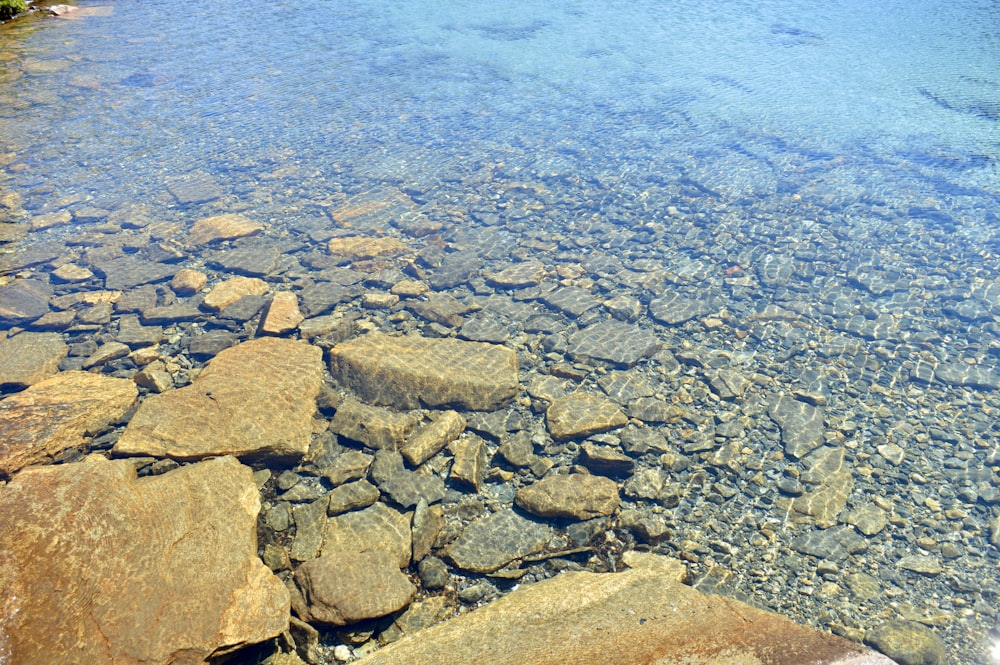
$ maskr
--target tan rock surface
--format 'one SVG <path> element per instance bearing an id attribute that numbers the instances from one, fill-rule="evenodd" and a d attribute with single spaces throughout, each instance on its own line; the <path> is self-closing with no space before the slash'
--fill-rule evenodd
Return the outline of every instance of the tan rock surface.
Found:
<path id="1" fill-rule="evenodd" d="M 374 258 L 383 255 L 402 252 L 408 247 L 397 238 L 387 237 L 374 237 L 352 236 L 348 237 L 332 238 L 328 244 L 328 250 L 331 254 L 344 257 L 350 260 L 356 260 Z"/>
<path id="2" fill-rule="evenodd" d="M 626 424 L 628 420 L 615 403 L 607 399 L 590 393 L 576 392 L 553 401 L 546 413 L 547 426 L 552 437 L 559 441 L 580 437 L 584 437 L 618 428 Z"/>
<path id="3" fill-rule="evenodd" d="M 296 606 L 296 610 L 307 620 L 341 626 L 356 623 L 361 620 L 385 616 L 405 607 L 415 595 L 416 588 L 400 570 L 389 561 L 375 553 L 342 552 L 334 556 L 325 556 L 305 562 L 295 571 L 294 578 L 302 594 L 305 607 Z"/>
<path id="4" fill-rule="evenodd" d="M 511 400 L 519 388 L 517 358 L 513 350 L 495 345 L 451 339 L 434 339 L 415 336 L 393 337 L 378 333 L 370 333 L 337 345 L 330 350 L 330 368 L 335 380 L 369 402 L 404 409 L 451 406 L 473 410 L 495 410 Z"/>
<path id="5" fill-rule="evenodd" d="M 496 602 L 393 643 L 359 661 L 359 665 L 463 665 L 482 661 L 485 653 L 491 665 L 563 665 L 567 663 L 623 665 L 893 665 L 889 659 L 836 636 L 801 627 L 784 618 L 720 596 L 704 594 L 674 581 L 669 573 L 646 570 L 631 570 L 612 574 L 570 572 L 534 585 L 525 585 Z"/>
<path id="6" fill-rule="evenodd" d="M 201 219 L 194 224 L 189 234 L 188 241 L 190 245 L 203 245 L 219 240 L 226 240 L 255 235 L 259 234 L 264 230 L 264 226 L 238 214 L 230 213 Z"/>
<path id="7" fill-rule="evenodd" d="M 274 457 L 288 459 L 299 458 L 307 452 L 312 432 L 312 422 L 323 373 L 321 348 L 299 341 L 265 336 L 221 351 L 190 386 L 146 397 L 113 449 L 117 453 L 162 456 L 188 460 L 215 455 L 231 454 L 249 458 Z"/>
<path id="8" fill-rule="evenodd" d="M 10 474 L 27 465 L 47 460 L 65 449 L 81 445 L 85 436 L 97 433 L 109 424 L 121 418 L 135 402 L 138 396 L 138 389 L 132 381 L 79 371 L 71 371 L 57 374 L 3 400 L 0 404 L 0 475 Z"/>
<path id="9" fill-rule="evenodd" d="M 299 308 L 297 296 L 293 293 L 286 291 L 280 291 L 275 293 L 261 321 L 261 333 L 272 335 L 281 335 L 295 330 L 305 318 Z"/>
<path id="10" fill-rule="evenodd" d="M 266 282 L 258 278 L 242 277 L 234 277 L 218 284 L 212 288 L 203 301 L 203 307 L 213 311 L 219 311 L 245 297 L 251 295 L 261 295 L 266 294 L 269 288 Z"/>
<path id="11" fill-rule="evenodd" d="M 457 438 L 466 427 L 466 419 L 456 412 L 448 410 L 437 415 L 432 422 L 420 428 L 409 437 L 400 451 L 405 458 L 414 466 L 419 466 Z"/>
<path id="12" fill-rule="evenodd" d="M 68 348 L 59 333 L 21 333 L 12 337 L 0 340 L 0 385 L 27 387 L 57 373 L 61 361 L 68 354 Z"/>
<path id="13" fill-rule="evenodd" d="M 396 450 L 401 446 L 406 438 L 418 425 L 421 417 L 412 413 L 397 413 L 383 408 L 370 406 L 347 397 L 338 407 L 330 426 L 331 431 L 337 434 L 362 443 L 371 448 Z"/>
<path id="14" fill-rule="evenodd" d="M 187 295 L 195 293 L 204 288 L 207 283 L 207 275 L 200 271 L 189 269 L 182 269 L 175 274 L 170 283 L 171 288 L 178 294 Z"/>
<path id="15" fill-rule="evenodd" d="M 578 473 L 574 474 L 549 476 L 531 485 L 522 488 L 516 493 L 515 504 L 532 514 L 543 517 L 566 518 L 583 520 L 601 516 L 611 515 L 620 506 L 620 498 L 617 484 L 609 478 Z"/>
<path id="16" fill-rule="evenodd" d="M 94 456 L 81 463 L 26 469 L 0 490 L 0 652 L 11 665 L 34 663 L 123 664 L 200 663 L 217 650 L 266 640 L 283 632 L 288 626 L 289 597 L 285 586 L 257 559 L 256 519 L 261 503 L 250 469 L 227 457 L 176 469 L 164 475 L 136 479 L 134 467 L 128 460 L 109 461 Z"/>

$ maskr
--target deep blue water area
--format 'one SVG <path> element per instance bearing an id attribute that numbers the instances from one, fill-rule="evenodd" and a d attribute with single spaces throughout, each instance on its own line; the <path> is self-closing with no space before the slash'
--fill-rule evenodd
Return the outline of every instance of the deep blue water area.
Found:
<path id="1" fill-rule="evenodd" d="M 943 636 L 956 665 L 989 662 L 987 632 L 1000 624 L 998 598 L 1000 513 L 1000 4 L 996 0 L 675 1 L 312 0 L 216 4 L 188 1 L 86 0 L 81 8 L 111 7 L 97 15 L 58 20 L 39 12 L 0 27 L 0 189 L 0 222 L 29 230 L 2 247 L 6 277 L 45 276 L 69 261 L 96 268 L 91 281 L 52 279 L 58 293 L 108 288 L 100 265 L 116 252 L 209 272 L 210 286 L 247 267 L 182 243 L 187 227 L 205 216 L 235 211 L 268 226 L 262 238 L 286 256 L 258 274 L 299 294 L 308 316 L 349 310 L 387 331 L 463 335 L 400 304 L 390 312 L 362 309 L 360 291 L 327 301 L 310 296 L 316 283 L 332 279 L 322 259 L 329 237 L 353 233 L 402 237 L 413 255 L 349 265 L 365 289 L 384 292 L 401 279 L 421 279 L 500 322 L 527 375 L 573 377 L 573 332 L 610 318 L 654 333 L 665 351 L 627 370 L 658 386 L 646 398 L 684 405 L 699 416 L 680 423 L 633 418 L 632 426 L 661 428 L 679 456 L 668 466 L 682 492 L 670 508 L 625 493 L 633 509 L 666 515 L 672 536 L 637 546 L 687 558 L 694 579 L 852 638 L 889 617 L 920 621 Z M 821 518 L 793 500 L 824 489 L 811 457 L 788 454 L 787 416 L 774 406 L 779 395 L 822 410 L 823 447 L 847 451 L 847 501 L 838 514 Z M 813 540 L 840 528 L 863 534 L 864 544 L 819 573 Z M 549 276 L 528 290 L 494 288 L 489 277 L 515 261 L 540 261 Z M 228 324 L 207 316 L 167 330 L 163 348 L 184 356 L 190 336 Z M 67 341 L 115 338 L 119 312 L 109 320 L 63 329 Z M 445 280 L 445 255 L 473 255 L 478 263 L 469 274 Z M 569 386 L 609 394 L 602 367 Z M 746 382 L 734 396 L 716 385 L 721 371 L 734 372 Z M 544 439 L 543 408 L 518 415 Z M 881 511 L 889 521 L 871 534 L 857 522 Z M 568 306 L 549 290 L 566 287 L 582 300 Z M 510 502 L 509 489 L 496 482 L 491 499 Z M 557 465 L 576 461 L 560 446 L 551 453 Z M 862 592 L 870 576 L 878 586 L 875 597 Z M 204 197 L 183 187 L 208 182 Z"/>

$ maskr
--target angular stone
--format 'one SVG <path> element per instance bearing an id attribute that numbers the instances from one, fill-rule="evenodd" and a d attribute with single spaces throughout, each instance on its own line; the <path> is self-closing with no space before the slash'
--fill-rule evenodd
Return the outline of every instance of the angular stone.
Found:
<path id="1" fill-rule="evenodd" d="M 876 505 L 872 503 L 866 503 L 860 507 L 847 513 L 843 518 L 844 522 L 854 525 L 860 532 L 866 536 L 874 536 L 883 530 L 888 525 L 888 518 L 886 512 Z"/>
<path id="2" fill-rule="evenodd" d="M 191 228 L 188 238 L 189 245 L 196 246 L 204 245 L 221 240 L 227 240 L 256 235 L 264 231 L 264 226 L 249 219 L 239 214 L 231 213 L 204 218 L 199 220 Z"/>
<path id="3" fill-rule="evenodd" d="M 115 445 L 115 453 L 162 456 L 185 460 L 225 454 L 255 458 L 274 457 L 286 459 L 300 458 L 307 452 L 312 435 L 312 417 L 316 410 L 316 398 L 321 388 L 323 372 L 321 349 L 299 341 L 276 338 L 259 338 L 222 351 L 205 368 L 190 386 L 146 398 Z"/>
<path id="4" fill-rule="evenodd" d="M 529 486 L 521 488 L 517 493 L 515 499 L 516 505 L 532 514 L 543 517 L 584 520 L 613 514 L 620 504 L 620 499 L 617 483 L 605 477 L 582 474 L 570 474 L 549 476 Z"/>
<path id="5" fill-rule="evenodd" d="M 366 507 L 375 503 L 379 497 L 379 492 L 377 488 L 366 480 L 359 480 L 336 487 L 330 491 L 327 511 L 330 516 Z"/>
<path id="6" fill-rule="evenodd" d="M 530 465 L 535 456 L 534 449 L 530 433 L 526 431 L 520 431 L 506 439 L 500 446 L 498 452 L 507 462 L 516 467 L 524 467 Z"/>
<path id="7" fill-rule="evenodd" d="M 650 397 L 656 394 L 656 389 L 648 379 L 634 371 L 612 371 L 598 378 L 598 384 L 608 397 L 620 404 L 644 397 Z"/>
<path id="8" fill-rule="evenodd" d="M 260 329 L 263 334 L 276 335 L 281 335 L 295 330 L 304 319 L 304 317 L 299 308 L 296 294 L 286 291 L 280 291 L 275 293 L 262 318 Z"/>
<path id="9" fill-rule="evenodd" d="M 79 371 L 68 371 L 59 373 L 3 400 L 0 404 L 0 475 L 9 475 L 27 465 L 46 460 L 66 449 L 81 445 L 85 436 L 92 436 L 120 418 L 132 407 L 138 396 L 138 391 L 133 381 Z"/>
<path id="10" fill-rule="evenodd" d="M 605 362 L 619 367 L 628 368 L 633 366 L 643 359 L 653 355 L 660 348 L 660 342 L 650 329 L 614 320 L 606 320 L 586 327 L 571 334 L 568 341 L 568 352 L 576 361 L 585 362 L 595 360 Z"/>
<path id="11" fill-rule="evenodd" d="M 435 506 L 428 506 L 426 502 L 418 502 L 413 515 L 411 534 L 412 548 L 412 562 L 419 562 L 430 553 L 437 538 L 444 526 L 443 507 L 439 505 Z"/>
<path id="12" fill-rule="evenodd" d="M 487 273 L 486 278 L 488 283 L 499 288 L 512 289 L 518 289 L 536 285 L 542 282 L 546 274 L 545 266 L 539 261 L 526 261 L 511 265 L 499 271 Z"/>
<path id="13" fill-rule="evenodd" d="M 219 311 L 247 296 L 266 294 L 269 288 L 267 283 L 258 278 L 244 277 L 240 276 L 229 279 L 214 286 L 206 296 L 203 302 L 203 307 L 212 311 Z"/>
<path id="14" fill-rule="evenodd" d="M 52 287 L 46 283 L 30 279 L 16 279 L 10 283 L 0 288 L 0 323 L 11 325 L 17 325 L 38 319 L 49 312 L 49 298 L 52 294 Z"/>
<path id="15" fill-rule="evenodd" d="M 990 528 L 989 539 L 991 544 L 1000 550 L 1000 515 L 990 522 Z"/>
<path id="16" fill-rule="evenodd" d="M 490 315 L 482 314 L 466 320 L 458 332 L 460 338 L 472 341 L 485 342 L 496 344 L 502 344 L 509 340 L 510 336 L 507 326 Z"/>
<path id="17" fill-rule="evenodd" d="M 411 556 L 411 532 L 409 515 L 401 513 L 381 503 L 376 503 L 367 508 L 330 517 L 326 525 L 322 549 L 322 556 L 334 556 L 343 552 L 375 553 L 387 560 L 397 569 L 405 567 L 409 564 Z"/>
<path id="18" fill-rule="evenodd" d="M 1000 389 L 1000 374 L 990 369 L 979 366 L 968 365 L 961 363 L 943 363 L 934 370 L 936 378 L 946 384 L 990 390 Z"/>
<path id="19" fill-rule="evenodd" d="M 133 376 L 133 380 L 138 386 L 143 387 L 155 393 L 160 393 L 172 388 L 174 385 L 171 375 L 166 371 L 162 362 L 156 361 L 145 368 Z"/>
<path id="20" fill-rule="evenodd" d="M 109 342 L 102 345 L 84 361 L 83 368 L 87 369 L 105 364 L 110 361 L 126 357 L 131 351 L 127 345 L 119 342 Z"/>
<path id="21" fill-rule="evenodd" d="M 66 282 L 71 283 L 87 281 L 95 275 L 91 270 L 73 263 L 69 263 L 61 266 L 53 271 L 52 275 L 60 282 Z"/>
<path id="22" fill-rule="evenodd" d="M 590 310 L 600 306 L 601 302 L 589 291 L 578 287 L 560 287 L 549 293 L 544 295 L 541 299 L 545 304 L 554 309 L 575 318 L 580 316 Z"/>
<path id="23" fill-rule="evenodd" d="M 198 292 L 206 286 L 207 282 L 207 277 L 205 273 L 196 270 L 188 269 L 183 269 L 175 273 L 170 283 L 171 288 L 179 295 L 191 295 Z"/>
<path id="24" fill-rule="evenodd" d="M 502 509 L 490 515 L 478 519 L 467 526 L 459 537 L 446 548 L 445 554 L 457 567 L 474 572 L 485 573 L 492 572 L 515 560 L 538 552 L 545 548 L 552 533 L 550 527 L 522 517 L 510 509 Z"/>
<path id="25" fill-rule="evenodd" d="M 677 295 L 671 295 L 652 300 L 649 305 L 649 313 L 652 318 L 660 323 L 673 326 L 682 324 L 688 321 L 711 313 L 715 308 L 714 303 L 707 299 L 693 300 Z"/>
<path id="26" fill-rule="evenodd" d="M 416 588 L 398 568 L 373 552 L 339 552 L 335 555 L 323 556 L 303 563 L 294 573 L 295 581 L 301 591 L 306 607 L 297 609 L 305 620 L 340 626 L 353 624 L 363 620 L 385 616 L 401 609 L 409 604 L 416 592 Z"/>
<path id="27" fill-rule="evenodd" d="M 415 206 L 412 200 L 401 191 L 395 188 L 386 188 L 367 191 L 353 196 L 336 209 L 331 211 L 330 215 L 336 224 L 343 228 L 385 230 L 412 212 Z"/>
<path id="28" fill-rule="evenodd" d="M 897 567 L 924 575 L 929 576 L 935 576 L 939 574 L 944 570 L 941 565 L 940 561 L 937 557 L 926 555 L 909 555 L 901 558 L 896 562 Z"/>
<path id="29" fill-rule="evenodd" d="M 171 278 L 178 270 L 176 266 L 169 264 L 147 260 L 135 255 L 128 255 L 113 259 L 95 262 L 94 269 L 104 278 L 105 288 L 115 290 L 130 289 L 140 285 L 157 283 Z"/>
<path id="30" fill-rule="evenodd" d="M 486 445 L 484 440 L 474 435 L 470 435 L 455 441 L 452 446 L 454 458 L 449 477 L 456 484 L 470 488 L 478 493 L 486 468 Z"/>
<path id="31" fill-rule="evenodd" d="M 386 494 L 394 502 L 405 508 L 415 507 L 421 500 L 429 504 L 439 502 L 445 495 L 444 482 L 439 476 L 408 471 L 404 470 L 379 483 L 379 489 Z"/>
<path id="32" fill-rule="evenodd" d="M 817 525 L 821 527 L 836 525 L 836 518 L 844 507 L 853 487 L 853 480 L 851 472 L 845 470 L 833 474 L 814 490 L 796 498 L 791 502 L 792 510 L 802 515 L 811 516 Z"/>
<path id="33" fill-rule="evenodd" d="M 820 445 L 823 441 L 825 433 L 823 411 L 820 407 L 816 407 L 788 396 L 782 396 L 773 400 L 768 410 L 768 415 L 779 425 L 786 454 L 796 459 L 800 458 Z"/>
<path id="34" fill-rule="evenodd" d="M 375 456 L 356 451 L 349 450 L 337 456 L 333 463 L 323 468 L 322 473 L 332 485 L 337 486 L 345 482 L 364 478 Z"/>
<path id="35" fill-rule="evenodd" d="M 13 663 L 201 663 L 214 654 L 276 637 L 288 628 L 289 592 L 257 557 L 256 521 L 261 503 L 250 469 L 227 457 L 182 467 L 161 475 L 137 479 L 133 464 L 125 460 L 108 461 L 95 455 L 81 463 L 33 468 L 20 472 L 0 493 L 0 583 L 7 605 L 0 605 L 3 650 Z"/>
<path id="36" fill-rule="evenodd" d="M 353 236 L 349 237 L 332 238 L 328 244 L 328 250 L 330 254 L 343 257 L 352 261 L 364 259 L 369 259 L 389 254 L 397 254 L 406 250 L 407 246 L 397 238 L 391 237 L 374 237 Z"/>
<path id="37" fill-rule="evenodd" d="M 896 619 L 887 622 L 868 632 L 865 637 L 865 642 L 896 661 L 901 665 L 944 665 L 949 662 L 948 651 L 942 639 L 927 627 L 915 622 Z"/>
<path id="38" fill-rule="evenodd" d="M 546 412 L 546 420 L 549 431 L 553 438 L 559 441 L 588 436 L 615 429 L 628 423 L 628 419 L 614 403 L 591 393 L 577 392 L 556 400 L 550 405 Z"/>
<path id="39" fill-rule="evenodd" d="M 472 307 L 447 294 L 432 294 L 423 300 L 415 300 L 408 303 L 407 308 L 417 315 L 429 321 L 452 327 L 459 327 L 464 323 L 463 315 L 473 310 Z"/>
<path id="40" fill-rule="evenodd" d="M 818 558 L 836 561 L 846 559 L 849 555 L 867 549 L 867 543 L 865 539 L 854 531 L 853 527 L 847 526 L 838 526 L 832 528 L 807 532 L 795 538 L 789 543 L 789 547 L 797 552 L 814 556 Z"/>
<path id="41" fill-rule="evenodd" d="M 25 332 L 0 341 L 0 386 L 19 388 L 27 387 L 53 375 L 58 372 L 60 362 L 67 356 L 68 348 L 59 333 L 31 333 Z"/>
<path id="42" fill-rule="evenodd" d="M 224 272 L 259 277 L 269 275 L 277 269 L 281 255 L 281 245 L 276 245 L 272 239 L 267 239 L 258 241 L 246 241 L 235 248 L 212 252 L 206 259 L 207 264 Z"/>
<path id="43" fill-rule="evenodd" d="M 368 402 L 409 409 L 425 406 L 435 408 L 450 406 L 474 410 L 490 411 L 500 408 L 515 396 L 519 388 L 516 352 L 508 348 L 452 339 L 435 339 L 412 336 L 392 337 L 378 333 L 371 333 L 337 345 L 330 350 L 330 367 L 333 378 Z"/>
<path id="44" fill-rule="evenodd" d="M 740 398 L 745 390 L 750 385 L 750 381 L 740 373 L 727 369 L 723 369 L 705 373 L 710 387 L 721 399 L 728 400 L 734 400 Z"/>
<path id="45" fill-rule="evenodd" d="M 290 549 L 290 558 L 295 561 L 306 561 L 318 557 L 322 547 L 327 520 L 328 506 L 328 497 L 307 503 L 296 505 L 291 509 L 296 529 L 295 536 Z"/>
<path id="46" fill-rule="evenodd" d="M 331 431 L 375 449 L 387 449 L 396 450 L 400 448 L 408 435 L 416 428 L 421 418 L 415 413 L 396 413 L 387 409 L 369 406 L 351 398 L 346 398 L 339 405 L 330 426 Z"/>
<path id="47" fill-rule="evenodd" d="M 679 665 L 685 663 L 796 665 L 893 665 L 891 660 L 839 637 L 796 625 L 785 618 L 718 595 L 705 594 L 677 582 L 673 571 L 633 569 L 617 573 L 568 572 L 535 584 L 526 584 L 493 603 L 395 642 L 358 661 L 358 665 L 463 665 L 480 661 L 488 653 L 491 665 L 558 665 L 576 663 Z"/>
<path id="48" fill-rule="evenodd" d="M 166 180 L 166 186 L 171 195 L 180 203 L 184 205 L 204 203 L 220 198 L 223 194 L 222 188 L 212 176 L 204 172 L 196 171 L 184 175 L 171 177 Z"/>
<path id="49" fill-rule="evenodd" d="M 649 423 L 676 423 L 683 419 L 688 412 L 682 407 L 653 397 L 641 397 L 629 402 L 627 406 L 627 412 L 630 417 Z"/>
<path id="50" fill-rule="evenodd" d="M 581 453 L 580 462 L 592 472 L 597 474 L 614 477 L 627 475 L 631 473 L 634 467 L 634 461 L 617 450 L 608 446 L 602 446 L 589 442 L 584 442 L 581 446 Z"/>
<path id="51" fill-rule="evenodd" d="M 466 426 L 466 421 L 461 415 L 454 411 L 445 411 L 435 417 L 432 422 L 422 427 L 412 434 L 400 450 L 402 454 L 412 466 L 418 466 L 422 464 L 451 442 L 458 438 Z"/>

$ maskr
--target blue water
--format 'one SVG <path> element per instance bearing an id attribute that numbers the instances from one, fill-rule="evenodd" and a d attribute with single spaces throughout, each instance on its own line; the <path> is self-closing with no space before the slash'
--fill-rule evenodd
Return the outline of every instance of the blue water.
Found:
<path id="1" fill-rule="evenodd" d="M 111 15 L 62 20 L 37 15 L 0 27 L 0 186 L 20 196 L 20 221 L 51 211 L 134 210 L 180 228 L 208 214 L 235 210 L 268 224 L 272 235 L 304 234 L 330 225 L 329 211 L 356 194 L 402 192 L 463 243 L 473 234 L 522 246 L 525 258 L 570 262 L 576 233 L 580 246 L 646 262 L 616 283 L 647 305 L 644 275 L 661 266 L 671 273 L 664 288 L 725 303 L 739 336 L 642 320 L 676 350 L 687 344 L 725 350 L 741 369 L 793 385 L 792 366 L 801 361 L 849 386 L 834 396 L 841 422 L 862 469 L 883 441 L 905 444 L 934 416 L 970 436 L 966 446 L 912 445 L 913 469 L 926 475 L 960 447 L 964 462 L 982 471 L 1000 433 L 993 423 L 1000 407 L 996 394 L 910 382 L 917 359 L 975 363 L 997 372 L 1000 273 L 1000 3 L 986 0 L 880 0 L 735 2 L 568 0 L 559 3 L 383 0 L 211 3 L 116 0 Z M 940 578 L 894 578 L 893 594 L 857 611 L 856 621 L 875 624 L 902 607 L 932 615 L 940 602 L 957 619 L 941 629 L 960 664 L 986 657 L 985 630 L 998 622 L 995 592 L 952 600 L 947 575 L 995 590 L 997 553 L 981 530 L 956 522 L 949 537 L 970 550 Z M 944 491 L 938 502 L 959 501 L 947 483 L 882 485 L 859 473 L 852 503 L 882 496 L 897 502 L 914 530 L 927 511 L 919 498 Z M 815 625 L 831 624 L 823 598 L 765 588 L 778 608 Z M 906 536 L 879 535 L 859 569 L 878 575 L 917 546 Z M 221 187 L 221 197 L 207 203 L 182 203 L 166 189 L 171 178 L 206 174 Z M 31 233 L 12 253 L 45 240 L 71 241 L 88 230 L 93 211 L 69 224 Z M 779 326 L 745 338 L 757 314 L 773 301 L 786 309 L 764 321 L 806 321 L 791 333 Z M 865 357 L 846 359 L 813 351 L 838 335 L 862 341 Z M 996 507 L 974 502 L 965 507 L 981 525 L 996 516 Z M 868 265 L 893 282 L 887 290 L 863 285 Z M 462 223 L 494 214 L 507 225 L 501 232 Z M 955 303 L 975 300 L 986 312 L 954 316 Z M 868 331 L 866 320 L 898 325 L 888 336 Z M 897 398 L 888 417 L 875 408 L 892 390 Z M 900 429 L 892 418 L 904 411 L 921 414 Z M 759 282 L 724 282 L 733 275 L 759 275 Z M 483 259 L 507 258 L 504 247 Z"/>

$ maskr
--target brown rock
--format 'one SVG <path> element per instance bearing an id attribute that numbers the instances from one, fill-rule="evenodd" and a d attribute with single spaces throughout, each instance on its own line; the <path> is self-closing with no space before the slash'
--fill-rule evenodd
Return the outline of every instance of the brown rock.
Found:
<path id="1" fill-rule="evenodd" d="M 332 238 L 328 244 L 328 250 L 331 254 L 343 257 L 352 261 L 373 258 L 388 254 L 399 253 L 407 249 L 406 245 L 397 238 L 389 237 L 372 237 L 352 236 L 348 237 Z"/>
<path id="2" fill-rule="evenodd" d="M 242 277 L 232 278 L 214 286 L 204 299 L 203 306 L 211 311 L 219 311 L 245 297 L 252 295 L 265 295 L 269 288 L 266 282 L 258 278 Z"/>
<path id="3" fill-rule="evenodd" d="M 518 491 L 515 498 L 515 503 L 527 512 L 543 517 L 566 518 L 583 520 L 613 514 L 620 504 L 620 499 L 617 484 L 609 478 L 584 474 L 570 474 L 549 476 Z"/>
<path id="4" fill-rule="evenodd" d="M 27 387 L 57 373 L 60 362 L 67 356 L 68 348 L 59 333 L 29 333 L 25 332 L 0 341 L 0 385 L 15 387 Z"/>
<path id="5" fill-rule="evenodd" d="M 628 420 L 615 403 L 593 394 L 584 392 L 576 392 L 553 401 L 546 413 L 547 426 L 552 437 L 558 441 L 588 436 L 618 428 L 626 424 Z"/>
<path id="6" fill-rule="evenodd" d="M 539 284 L 544 278 L 546 274 L 545 266 L 540 262 L 534 260 L 514 264 L 497 272 L 487 274 L 487 281 L 491 284 L 502 288 L 517 289 Z"/>
<path id="7" fill-rule="evenodd" d="M 108 461 L 94 455 L 82 463 L 26 469 L 0 490 L 0 643 L 12 663 L 77 663 L 95 665 L 118 663 L 201 663 L 214 653 L 265 640 L 280 634 L 288 627 L 289 595 L 282 583 L 257 559 L 256 520 L 260 505 L 251 470 L 228 457 L 183 467 L 162 475 L 137 479 L 133 465 L 125 460 Z"/>
<path id="8" fill-rule="evenodd" d="M 204 288 L 207 283 L 207 276 L 203 273 L 199 271 L 190 269 L 182 269 L 175 274 L 170 283 L 171 288 L 177 293 L 181 295 L 189 295 L 197 292 Z"/>
<path id="9" fill-rule="evenodd" d="M 300 341 L 266 337 L 253 340 L 221 351 L 206 367 L 191 385 L 146 398 L 115 446 L 115 453 L 163 456 L 189 460 L 214 455 L 230 454 L 251 458 L 270 457 L 297 459 L 307 452 L 312 435 L 312 419 L 322 382 L 322 350 Z"/>
<path id="10" fill-rule="evenodd" d="M 400 450 L 401 454 L 414 466 L 419 466 L 457 438 L 465 428 L 467 420 L 455 411 L 445 411 L 437 416 L 432 422 L 422 427 L 412 434 Z"/>
<path id="11" fill-rule="evenodd" d="M 84 361 L 83 368 L 86 369 L 99 366 L 111 361 L 122 358 L 128 355 L 132 351 L 128 345 L 118 342 L 109 342 L 102 345 Z"/>
<path id="12" fill-rule="evenodd" d="M 486 467 L 486 448 L 485 441 L 478 436 L 470 435 L 456 441 L 452 445 L 454 459 L 450 473 L 450 479 L 460 485 L 465 486 L 478 493 Z"/>
<path id="13" fill-rule="evenodd" d="M 280 291 L 275 293 L 261 321 L 261 333 L 272 335 L 281 335 L 295 330 L 305 318 L 299 309 L 298 300 L 295 294 L 287 291 Z"/>
<path id="14" fill-rule="evenodd" d="M 80 282 L 85 281 L 93 277 L 94 273 L 90 270 L 84 267 L 71 263 L 67 263 L 54 270 L 52 275 L 62 282 Z"/>
<path id="15" fill-rule="evenodd" d="M 190 245 L 204 245 L 219 240 L 226 240 L 256 235 L 264 231 L 264 226 L 250 220 L 239 214 L 230 213 L 201 219 L 194 224 L 189 234 L 188 241 Z"/>
<path id="16" fill-rule="evenodd" d="M 391 562 L 398 569 L 407 566 L 411 557 L 411 528 L 408 514 L 403 514 L 381 503 L 376 503 L 367 508 L 339 515 L 329 518 L 326 525 L 321 554 L 325 556 L 334 556 L 341 552 L 374 553 Z"/>
<path id="17" fill-rule="evenodd" d="M 782 617 L 720 596 L 703 594 L 670 578 L 672 574 L 650 570 L 630 570 L 612 574 L 569 572 L 536 584 L 523 586 L 503 598 L 477 610 L 423 630 L 413 637 L 407 636 L 358 661 L 358 665 L 461 665 L 482 661 L 483 654 L 489 654 L 490 665 L 561 665 L 565 663 L 600 663 L 604 665 L 692 665 L 696 664 L 799 665 L 894 665 L 890 659 L 833 635 L 801 627 Z"/>
<path id="18" fill-rule="evenodd" d="M 375 553 L 340 552 L 335 555 L 318 557 L 303 564 L 294 573 L 295 581 L 301 591 L 306 608 L 297 608 L 306 620 L 341 626 L 356 623 L 362 620 L 384 616 L 403 608 L 413 599 L 416 589 L 399 568 Z"/>
<path id="19" fill-rule="evenodd" d="M 65 449 L 81 445 L 85 436 L 95 434 L 123 416 L 137 400 L 138 390 L 132 381 L 79 371 L 71 371 L 57 374 L 3 400 L 0 404 L 0 474 L 10 474 L 27 465 L 46 460 Z"/>
<path id="20" fill-rule="evenodd" d="M 396 413 L 387 409 L 365 405 L 351 398 L 346 398 L 338 407 L 329 428 L 335 433 L 362 443 L 371 448 L 396 450 L 402 445 L 408 434 L 415 429 L 420 419 L 416 414 L 406 413 Z"/>
<path id="21" fill-rule="evenodd" d="M 335 379 L 369 402 L 410 409 L 426 406 L 435 408 L 449 406 L 474 410 L 490 411 L 501 407 L 515 396 L 519 386 L 516 354 L 513 350 L 495 345 L 451 339 L 434 339 L 415 336 L 392 337 L 378 333 L 371 333 L 337 345 L 330 350 L 330 369 Z"/>

